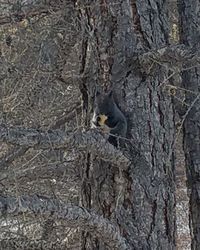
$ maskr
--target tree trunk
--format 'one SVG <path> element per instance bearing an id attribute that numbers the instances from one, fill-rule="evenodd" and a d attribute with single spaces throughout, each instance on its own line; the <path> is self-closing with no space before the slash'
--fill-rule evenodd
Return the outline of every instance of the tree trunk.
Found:
<path id="1" fill-rule="evenodd" d="M 183 119 L 185 119 L 184 126 L 184 148 L 186 159 L 186 163 L 188 184 L 190 200 L 190 223 L 192 242 L 192 249 L 200 249 L 200 196 L 199 192 L 200 188 L 200 147 L 199 149 L 200 141 L 200 131 L 199 127 L 200 115 L 200 96 L 199 92 L 200 86 L 200 77 L 199 79 L 200 71 L 196 64 L 194 67 L 183 72 L 182 76 L 183 82 L 183 86 L 186 90 L 186 101 L 190 106 Z M 199 1 L 194 0 L 190 1 L 184 0 L 179 1 L 179 8 L 181 27 L 180 33 L 181 43 L 193 47 L 193 51 L 198 51 L 200 47 L 199 45 L 200 31 L 199 29 L 200 17 L 199 13 L 200 5 Z"/>
<path id="2" fill-rule="evenodd" d="M 128 122 L 128 132 L 125 149 L 121 149 L 128 155 L 132 162 L 128 170 L 124 171 L 115 166 L 94 158 L 92 154 L 88 154 L 85 158 L 85 165 L 81 175 L 83 180 L 81 204 L 103 215 L 118 225 L 122 235 L 127 241 L 129 249 L 175 249 L 175 223 L 174 174 L 173 141 L 175 136 L 174 125 L 174 112 L 170 95 L 164 89 L 164 82 L 169 73 L 167 69 L 153 61 L 144 67 L 132 59 L 136 52 L 143 52 L 169 45 L 169 32 L 167 15 L 168 7 L 165 0 L 157 1 L 126 1 L 101 1 L 97 3 L 92 1 L 80 1 L 80 19 L 85 32 L 82 44 L 84 53 L 83 59 L 83 67 L 81 71 L 87 78 L 87 83 L 83 82 L 80 86 L 83 97 L 85 112 L 88 118 L 94 94 L 94 83 L 100 88 L 107 90 L 113 87 L 120 107 L 126 115 Z M 88 233 L 83 232 L 82 243 L 82 249 L 107 249 L 103 243 Z"/>

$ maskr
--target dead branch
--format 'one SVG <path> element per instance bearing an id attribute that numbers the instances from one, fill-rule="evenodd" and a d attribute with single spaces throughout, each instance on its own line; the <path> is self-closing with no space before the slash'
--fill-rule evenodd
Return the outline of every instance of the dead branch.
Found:
<path id="1" fill-rule="evenodd" d="M 121 237 L 118 227 L 106 219 L 93 213 L 82 207 L 77 206 L 73 206 L 61 203 L 59 200 L 46 198 L 48 197 L 33 195 L 35 196 L 23 196 L 15 198 L 16 197 L 4 197 L 0 196 L 0 215 L 6 216 L 9 215 L 18 215 L 26 213 L 34 213 L 34 215 L 41 215 L 48 218 L 59 220 L 65 220 L 67 227 L 80 227 L 87 231 L 94 233 L 94 235 L 102 239 L 105 243 L 109 245 L 110 249 L 118 249 L 123 250 L 128 248 L 123 237 Z"/>
<path id="2" fill-rule="evenodd" d="M 82 108 L 82 106 L 78 103 L 69 111 L 67 110 L 57 121 L 56 119 L 55 125 L 54 123 L 51 127 L 51 129 L 57 129 L 61 127 L 63 125 L 68 121 L 72 119 L 74 118 L 72 117 L 74 117 L 81 112 Z"/>
<path id="3" fill-rule="evenodd" d="M 20 22 L 27 18 L 30 18 L 35 16 L 48 15 L 61 9 L 61 7 L 59 5 L 59 1 L 53 0 L 44 0 L 40 1 L 36 0 L 37 1 L 33 1 L 28 4 L 25 2 L 22 4 L 17 3 L 9 4 L 6 15 L 0 16 L 0 25 L 2 25 L 10 23 L 15 23 Z"/>
<path id="4" fill-rule="evenodd" d="M 45 241 L 47 240 L 35 239 L 27 239 L 25 236 L 24 238 L 20 237 L 8 237 L 10 238 L 5 238 L 1 240 L 0 241 L 0 249 L 9 250 L 17 249 L 24 250 L 30 249 L 39 250 L 43 249 L 48 250 L 56 249 L 57 250 L 65 250 L 69 248 L 67 248 L 67 244 L 68 243 L 57 240 L 52 242 Z"/>
<path id="5" fill-rule="evenodd" d="M 112 144 L 108 143 L 104 137 L 101 134 L 94 130 L 91 130 L 83 132 L 78 130 L 75 132 L 64 132 L 60 130 L 52 130 L 44 131 L 30 128 L 16 127 L 8 127 L 4 125 L 0 125 L 0 141 L 24 147 L 31 147 L 37 149 L 47 149 L 52 148 L 56 149 L 63 148 L 70 149 L 87 150 L 96 155 L 100 158 L 106 161 L 112 162 L 121 167 L 126 169 L 130 162 L 122 153 L 121 151 L 115 148 Z"/>
<path id="6" fill-rule="evenodd" d="M 198 66 L 200 63 L 200 51 L 199 51 L 194 48 L 190 48 L 182 44 L 183 45 L 177 45 L 169 46 L 156 50 L 150 51 L 146 53 L 137 56 L 132 59 L 135 60 L 139 60 L 140 64 L 148 64 L 153 62 L 157 62 L 161 64 L 167 64 L 172 66 L 173 67 L 177 67 L 175 66 L 181 67 L 183 66 L 188 67 L 189 65 Z"/>
<path id="7" fill-rule="evenodd" d="M 51 236 L 54 230 L 54 219 L 53 221 L 50 217 L 49 219 L 45 220 L 44 224 L 41 238 L 42 240 L 46 240 L 50 239 Z"/>
<path id="8" fill-rule="evenodd" d="M 28 152 L 29 147 L 20 147 L 20 148 L 17 146 L 5 155 L 4 157 L 0 158 L 0 161 L 1 171 L 6 168 L 17 158 L 18 158 L 26 153 L 27 150 Z M 69 113 L 68 109 L 58 120 L 57 118 L 56 123 L 49 127 L 52 129 L 57 129 L 61 127 L 64 124 L 75 116 L 75 115 L 80 113 L 81 111 L 81 105 L 78 103 L 76 103 L 76 104 Z"/>
<path id="9" fill-rule="evenodd" d="M 19 148 L 18 146 L 16 147 L 10 151 L 5 156 L 0 159 L 0 162 L 1 170 L 5 169 L 5 168 L 17 158 L 25 154 L 25 152 L 30 148 L 28 147 L 21 147 Z"/>

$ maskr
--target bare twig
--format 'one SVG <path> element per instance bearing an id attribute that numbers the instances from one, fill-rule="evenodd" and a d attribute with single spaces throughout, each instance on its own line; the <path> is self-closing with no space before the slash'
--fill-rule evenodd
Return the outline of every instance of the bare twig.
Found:
<path id="1" fill-rule="evenodd" d="M 41 239 L 44 240 L 48 240 L 51 236 L 54 230 L 54 220 L 53 220 L 50 218 L 48 218 L 44 223 L 42 234 Z"/>
<path id="2" fill-rule="evenodd" d="M 12 152 L 10 152 L 0 159 L 0 169 L 2 170 L 4 169 L 12 162 L 17 158 L 20 156 L 21 156 L 30 148 L 28 147 L 23 147 L 19 148 L 18 146 L 16 147 L 15 148 L 10 151 Z"/>
<path id="3" fill-rule="evenodd" d="M 200 62 L 200 54 L 198 50 L 194 50 L 194 48 L 190 48 L 184 45 L 172 45 L 174 46 L 169 46 L 156 50 L 150 51 L 146 53 L 137 56 L 133 58 L 133 60 L 138 60 L 142 64 L 147 64 L 153 62 L 151 61 L 156 61 L 162 64 L 167 64 L 172 66 L 172 67 L 185 65 L 194 65 L 195 67 L 199 66 Z"/>
<path id="4" fill-rule="evenodd" d="M 78 104 L 73 108 L 71 109 L 73 110 L 65 112 L 65 114 L 57 120 L 56 119 L 55 125 L 54 123 L 51 127 L 51 129 L 57 129 L 59 128 L 68 121 L 72 119 L 75 115 L 80 113 L 81 111 L 81 106 L 82 105 Z"/>
<path id="5" fill-rule="evenodd" d="M 198 94 L 191 104 L 189 108 L 187 110 L 183 117 L 183 118 L 181 122 L 178 129 L 177 135 L 176 135 L 170 150 L 168 160 L 167 162 L 169 163 L 174 149 L 181 132 L 183 125 L 189 113 L 194 106 L 197 101 L 199 100 L 200 96 L 200 94 Z"/>
<path id="6" fill-rule="evenodd" d="M 181 128 L 182 128 L 186 118 L 191 110 L 194 106 L 196 102 L 197 102 L 200 97 L 200 94 L 198 94 L 191 104 L 189 108 L 187 110 L 183 117 L 183 118 L 179 127 L 179 131 L 177 135 L 177 138 L 179 136 Z"/>
<path id="7" fill-rule="evenodd" d="M 5 157 L 0 158 L 0 169 L 1 171 L 6 168 L 16 159 L 25 154 L 29 147 L 21 147 L 19 148 L 18 146 L 14 148 L 4 156 Z M 80 113 L 81 111 L 81 105 L 78 103 L 71 111 L 67 111 L 57 120 L 56 120 L 54 124 L 49 127 L 52 129 L 57 129 L 59 128 L 68 121 L 73 118 L 73 117 L 76 113 Z"/>
<path id="8" fill-rule="evenodd" d="M 9 5 L 13 7 L 7 10 L 7 15 L 1 16 L 0 17 L 0 25 L 2 25 L 10 23 L 20 22 L 27 18 L 30 18 L 35 16 L 48 15 L 53 13 L 51 12 L 55 12 L 61 9 L 61 8 L 59 5 L 58 1 L 46 0 L 38 1 L 31 1 L 33 2 L 29 4 L 25 4 L 21 5 L 17 3 Z"/>

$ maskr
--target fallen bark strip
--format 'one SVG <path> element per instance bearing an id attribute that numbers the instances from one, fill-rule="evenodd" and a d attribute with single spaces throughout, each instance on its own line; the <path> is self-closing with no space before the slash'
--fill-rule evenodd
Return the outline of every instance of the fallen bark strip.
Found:
<path id="1" fill-rule="evenodd" d="M 0 216 L 14 215 L 18 215 L 26 213 L 33 213 L 37 216 L 38 215 L 57 220 L 62 220 L 66 222 L 66 226 L 74 228 L 79 227 L 83 228 L 86 231 L 90 231 L 96 236 L 100 238 L 112 249 L 116 249 L 123 250 L 128 249 L 124 238 L 120 234 L 118 227 L 116 226 L 108 220 L 91 212 L 84 208 L 78 206 L 74 206 L 61 203 L 59 200 L 49 198 L 42 196 L 32 195 L 34 196 L 8 197 L 4 197 L 0 196 Z"/>
<path id="2" fill-rule="evenodd" d="M 0 125 L 0 141 L 17 145 L 24 147 L 31 147 L 37 149 L 44 149 L 61 148 L 83 150 L 87 150 L 102 159 L 106 161 L 112 162 L 117 165 L 124 169 L 126 169 L 130 162 L 122 153 L 121 151 L 115 148 L 112 144 L 108 143 L 102 135 L 94 130 L 91 130 L 84 132 L 78 130 L 75 132 L 64 132 L 60 130 L 52 130 L 44 131 L 30 128 L 18 127 L 8 127 L 4 125 Z"/>

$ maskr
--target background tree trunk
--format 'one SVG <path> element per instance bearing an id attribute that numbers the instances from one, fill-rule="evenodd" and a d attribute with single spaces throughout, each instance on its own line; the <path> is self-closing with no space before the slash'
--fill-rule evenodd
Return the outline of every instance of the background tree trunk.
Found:
<path id="1" fill-rule="evenodd" d="M 192 68 L 182 73 L 183 87 L 187 90 L 185 91 L 186 97 L 186 103 L 190 104 L 190 109 L 186 113 L 183 118 L 185 119 L 184 126 L 184 148 L 186 159 L 186 164 L 188 184 L 189 193 L 190 201 L 190 225 L 192 241 L 192 249 L 200 249 L 200 192 L 199 194 L 200 186 L 200 128 L 199 124 L 200 118 L 200 96 L 199 92 L 200 88 L 200 74 L 199 65 L 195 64 Z M 199 13 L 200 5 L 199 1 L 193 0 L 189 2 L 185 0 L 179 1 L 180 26 L 181 28 L 180 33 L 181 43 L 193 47 L 193 52 L 199 51 L 200 47 L 200 31 L 199 29 L 200 17 Z"/>
<path id="2" fill-rule="evenodd" d="M 164 89 L 163 81 L 167 78 L 169 73 L 167 69 L 153 61 L 144 68 L 132 60 L 134 53 L 158 48 L 169 45 L 169 31 L 167 15 L 169 6 L 163 1 L 154 1 L 150 3 L 146 1 L 109 1 L 109 3 L 102 1 L 99 6 L 91 1 L 80 1 L 81 12 L 80 17 L 84 28 L 89 27 L 85 32 L 84 39 L 82 44 L 85 51 L 90 51 L 83 60 L 93 66 L 82 71 L 87 73 L 87 81 L 82 86 L 83 99 L 86 103 L 92 103 L 92 98 L 94 94 L 94 83 L 99 87 L 105 90 L 113 88 L 120 106 L 128 119 L 128 135 L 127 150 L 132 163 L 127 171 L 123 171 L 115 166 L 96 159 L 91 154 L 87 155 L 82 176 L 83 180 L 82 191 L 82 205 L 88 208 L 93 209 L 118 224 L 122 234 L 126 239 L 131 249 L 175 249 L 174 184 L 174 174 L 173 141 L 175 133 L 174 128 L 174 114 L 171 97 Z M 83 234 L 82 249 L 107 249 L 104 244 L 87 233 Z M 82 6 L 89 6 L 82 10 Z"/>

